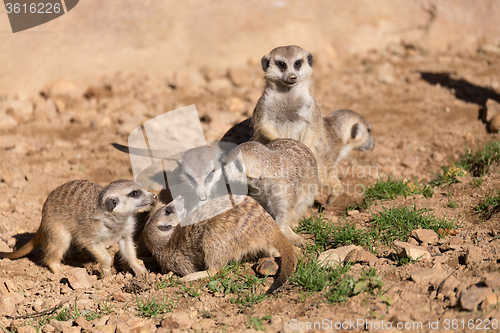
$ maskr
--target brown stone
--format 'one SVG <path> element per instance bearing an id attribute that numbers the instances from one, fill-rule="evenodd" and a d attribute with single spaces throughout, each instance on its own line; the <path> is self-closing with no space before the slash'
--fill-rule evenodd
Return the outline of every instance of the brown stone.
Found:
<path id="1" fill-rule="evenodd" d="M 460 293 L 460 305 L 462 309 L 470 311 L 478 311 L 478 305 L 489 296 L 492 294 L 491 288 L 484 287 L 478 288 L 473 287 L 466 290 L 462 290 Z"/>
<path id="2" fill-rule="evenodd" d="M 442 295 L 446 297 L 451 297 L 453 293 L 454 294 L 455 294 L 460 283 L 456 278 L 455 276 L 451 275 L 450 275 L 440 284 L 437 290 L 437 295 Z"/>
<path id="3" fill-rule="evenodd" d="M 419 246 L 412 245 L 408 243 L 397 240 L 393 242 L 394 249 L 399 257 L 405 257 L 409 258 L 413 260 L 420 260 L 418 259 L 430 260 L 431 258 L 430 253 L 425 249 Z"/>
<path id="4" fill-rule="evenodd" d="M 493 309 L 498 305 L 500 301 L 499 297 L 496 293 L 492 293 L 484 299 L 481 303 L 480 306 L 480 310 L 483 311 L 488 311 Z"/>
<path id="5" fill-rule="evenodd" d="M 434 268 L 420 270 L 410 273 L 411 278 L 415 283 L 420 284 L 429 284 L 437 286 L 447 277 L 447 273 L 443 269 L 438 266 L 432 267 Z"/>
<path id="6" fill-rule="evenodd" d="M 327 266 L 336 266 L 339 262 L 343 263 L 346 257 L 352 250 L 357 249 L 362 249 L 361 247 L 354 245 L 346 246 L 334 249 L 327 250 L 320 254 L 318 258 L 318 262 L 322 267 Z"/>
<path id="7" fill-rule="evenodd" d="M 71 288 L 75 290 L 80 289 L 87 289 L 92 287 L 92 285 L 90 277 L 87 272 L 88 271 L 84 268 L 76 268 L 72 269 L 69 276 L 68 275 L 68 280 Z"/>
<path id="8" fill-rule="evenodd" d="M 256 269 L 257 273 L 258 273 L 265 276 L 268 275 L 273 276 L 271 275 L 276 275 L 279 268 L 279 267 L 274 258 L 262 258 L 258 261 Z"/>
<path id="9" fill-rule="evenodd" d="M 411 232 L 411 235 L 421 243 L 431 244 L 435 244 L 438 240 L 438 236 L 437 233 L 432 230 L 426 229 L 416 229 Z"/>
<path id="10" fill-rule="evenodd" d="M 413 169 L 418 165 L 419 161 L 417 157 L 415 156 L 408 156 L 410 157 L 406 157 L 403 161 L 402 164 L 407 167 Z"/>
<path id="11" fill-rule="evenodd" d="M 345 257 L 344 262 L 359 263 L 366 263 L 370 265 L 372 267 L 374 266 L 376 261 L 377 261 L 377 257 L 374 254 L 363 249 L 354 249 Z"/>
<path id="12" fill-rule="evenodd" d="M 173 313 L 168 313 L 164 318 L 161 323 L 161 326 L 165 328 L 186 330 L 190 328 L 192 326 L 193 322 L 188 313 L 184 312 L 177 312 Z"/>

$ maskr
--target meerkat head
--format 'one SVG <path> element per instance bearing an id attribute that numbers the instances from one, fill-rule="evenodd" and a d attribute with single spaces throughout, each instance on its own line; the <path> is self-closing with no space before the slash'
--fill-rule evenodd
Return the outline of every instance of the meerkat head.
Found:
<path id="1" fill-rule="evenodd" d="M 275 48 L 267 55 L 263 57 L 261 61 L 263 70 L 265 71 L 265 77 L 268 82 L 272 82 L 278 86 L 282 86 L 290 88 L 304 81 L 308 80 L 312 73 L 312 68 L 313 58 L 311 54 L 298 46 L 292 45 L 290 46 L 283 46 Z"/>
<path id="2" fill-rule="evenodd" d="M 157 210 L 154 214 L 149 217 L 144 229 L 144 239 L 147 247 L 151 250 L 156 247 L 154 245 L 159 243 L 164 244 L 170 239 L 175 229 L 180 223 L 180 221 L 186 217 L 186 210 L 184 206 L 184 200 L 181 196 L 177 196 L 173 201 Z"/>
<path id="3" fill-rule="evenodd" d="M 348 155 L 353 150 L 358 150 L 362 151 L 367 150 L 373 150 L 375 145 L 374 139 L 371 134 L 371 125 L 360 115 L 354 111 L 343 109 L 334 112 L 327 116 L 338 135 L 342 141 L 342 146 L 340 154 L 337 160 L 338 161 Z"/>
<path id="4" fill-rule="evenodd" d="M 181 160 L 178 160 L 179 167 L 183 170 L 181 177 L 181 181 L 190 185 L 193 190 L 195 190 L 199 200 L 203 202 L 207 200 L 211 192 L 219 181 L 222 179 L 222 171 L 218 158 L 209 147 L 199 147 L 188 150 L 184 153 Z"/>
<path id="5" fill-rule="evenodd" d="M 101 193 L 99 198 L 101 207 L 103 207 L 106 212 L 115 214 L 126 215 L 151 210 L 156 200 L 156 195 L 149 192 L 142 188 L 133 181 L 129 180 L 118 180 L 108 185 Z"/>

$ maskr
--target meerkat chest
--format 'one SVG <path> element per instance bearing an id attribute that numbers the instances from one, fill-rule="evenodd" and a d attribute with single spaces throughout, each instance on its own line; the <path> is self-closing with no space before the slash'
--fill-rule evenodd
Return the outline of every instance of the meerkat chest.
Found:
<path id="1" fill-rule="evenodd" d="M 129 216 L 129 217 L 121 219 L 103 219 L 101 227 L 98 236 L 103 242 L 112 242 L 120 240 L 125 238 L 133 234 L 135 227 L 135 219 L 133 216 Z"/>
<path id="2" fill-rule="evenodd" d="M 265 121 L 273 125 L 283 138 L 290 138 L 301 141 L 307 129 L 311 124 L 313 119 L 314 100 L 307 95 L 303 95 L 299 94 L 295 95 L 282 94 L 278 94 L 265 101 L 267 102 L 264 105 L 268 112 Z"/>

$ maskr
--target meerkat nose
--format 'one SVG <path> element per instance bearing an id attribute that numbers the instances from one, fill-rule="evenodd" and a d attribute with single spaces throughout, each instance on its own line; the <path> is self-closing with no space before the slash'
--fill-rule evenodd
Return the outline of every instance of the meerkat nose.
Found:
<path id="1" fill-rule="evenodd" d="M 288 80 L 291 82 L 295 82 L 297 80 L 297 76 L 294 74 L 288 76 Z"/>

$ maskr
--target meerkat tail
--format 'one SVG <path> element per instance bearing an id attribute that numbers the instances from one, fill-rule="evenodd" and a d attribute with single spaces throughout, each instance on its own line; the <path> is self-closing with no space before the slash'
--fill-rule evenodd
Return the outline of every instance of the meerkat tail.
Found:
<path id="1" fill-rule="evenodd" d="M 115 143 L 110 144 L 118 150 L 125 153 L 135 155 L 154 158 L 159 159 L 164 159 L 175 160 L 180 158 L 179 151 L 161 150 L 150 149 L 138 148 L 130 147 Z"/>
<path id="2" fill-rule="evenodd" d="M 32 239 L 27 243 L 19 249 L 15 251 L 10 253 L 4 252 L 0 252 L 0 259 L 6 258 L 9 259 L 17 259 L 25 256 L 31 252 L 40 245 L 43 237 L 42 233 L 39 228 L 38 230 Z"/>
<path id="3" fill-rule="evenodd" d="M 290 242 L 278 228 L 274 233 L 274 236 L 271 241 L 271 245 L 277 249 L 281 255 L 281 262 L 280 273 L 276 279 L 267 291 L 267 295 L 273 293 L 286 282 L 287 278 L 292 274 L 295 268 L 297 261 L 293 248 L 292 244 Z"/>

